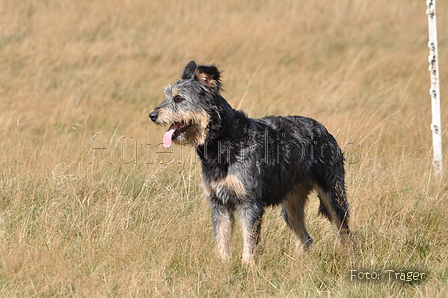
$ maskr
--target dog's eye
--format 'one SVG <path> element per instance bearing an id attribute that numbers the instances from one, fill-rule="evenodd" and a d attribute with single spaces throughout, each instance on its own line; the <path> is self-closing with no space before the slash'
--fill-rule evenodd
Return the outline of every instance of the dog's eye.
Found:
<path id="1" fill-rule="evenodd" d="M 184 100 L 184 98 L 180 97 L 182 96 L 177 95 L 173 97 L 174 102 L 177 103 L 178 103 Z"/>

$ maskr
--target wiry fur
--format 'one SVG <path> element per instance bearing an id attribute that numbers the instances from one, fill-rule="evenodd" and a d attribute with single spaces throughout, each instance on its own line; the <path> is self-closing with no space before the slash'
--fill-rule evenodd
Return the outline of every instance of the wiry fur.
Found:
<path id="1" fill-rule="evenodd" d="M 345 189 L 343 155 L 336 141 L 323 125 L 313 119 L 299 116 L 277 117 L 267 117 L 260 119 L 250 119 L 241 111 L 234 110 L 220 94 L 221 84 L 219 70 L 213 65 L 209 66 L 199 65 L 192 61 L 184 69 L 181 80 L 165 89 L 166 99 L 148 115 L 155 123 L 173 125 L 180 128 L 173 134 L 173 142 L 188 143 L 194 146 L 202 162 L 202 183 L 211 206 L 213 223 L 218 246 L 218 251 L 222 259 L 229 259 L 231 238 L 234 221 L 234 213 L 238 214 L 244 237 L 243 264 L 254 264 L 255 252 L 259 240 L 262 218 L 265 207 L 281 204 L 283 217 L 299 241 L 299 246 L 306 250 L 313 241 L 305 229 L 304 209 L 310 190 L 317 189 L 320 202 L 319 212 L 335 223 L 343 243 L 351 244 L 352 239 L 348 224 L 348 206 Z"/>

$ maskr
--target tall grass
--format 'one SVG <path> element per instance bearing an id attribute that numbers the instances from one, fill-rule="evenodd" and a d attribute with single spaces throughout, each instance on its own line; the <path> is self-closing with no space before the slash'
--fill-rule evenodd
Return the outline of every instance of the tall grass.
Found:
<path id="1" fill-rule="evenodd" d="M 0 296 L 9 297 L 65 296 L 69 297 L 246 296 L 419 297 L 445 297 L 448 292 L 448 186 L 445 180 L 435 181 L 431 164 L 430 109 L 426 15 L 424 2 L 414 0 L 342 1 L 138 1 L 20 1 L 4 0 L 0 5 L 0 249 Z M 250 116 L 299 114 L 313 117 L 327 126 L 344 150 L 347 161 L 347 184 L 352 210 L 352 228 L 357 231 L 358 250 L 349 256 L 339 247 L 333 226 L 317 215 L 317 200 L 313 197 L 307 211 L 309 231 L 315 240 L 314 248 L 306 255 L 295 252 L 294 239 L 275 209 L 268 209 L 263 225 L 262 244 L 264 252 L 257 267 L 251 271 L 241 267 L 241 234 L 236 232 L 231 263 L 218 262 L 215 253 L 208 206 L 200 187 L 200 166 L 190 147 L 176 147 L 168 152 L 158 147 L 163 131 L 150 123 L 146 115 L 163 97 L 163 86 L 176 81 L 184 65 L 192 59 L 202 63 L 214 62 L 224 70 L 225 96 L 233 106 L 243 109 Z M 448 59 L 445 5 L 442 1 L 438 9 L 442 102 L 448 76 L 444 62 Z M 423 281 L 404 282 L 388 278 L 386 271 L 426 273 Z M 378 272 L 381 280 L 359 281 L 350 272 Z M 447 107 L 442 103 L 442 120 L 448 117 Z"/>

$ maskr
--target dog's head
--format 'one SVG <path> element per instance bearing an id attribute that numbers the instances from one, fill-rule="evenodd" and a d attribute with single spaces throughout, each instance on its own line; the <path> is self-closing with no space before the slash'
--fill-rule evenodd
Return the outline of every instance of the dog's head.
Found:
<path id="1" fill-rule="evenodd" d="M 217 106 L 216 102 L 221 88 L 220 73 L 216 66 L 212 65 L 207 66 L 203 65 L 197 65 L 193 60 L 186 65 L 183 71 L 181 79 L 173 85 L 168 85 L 165 89 L 165 100 L 151 111 L 149 115 L 150 119 L 157 124 L 170 126 L 163 136 L 163 146 L 167 148 L 171 147 L 173 141 L 182 144 L 187 143 L 196 146 L 203 145 L 205 141 L 209 127 L 210 115 L 210 109 Z"/>

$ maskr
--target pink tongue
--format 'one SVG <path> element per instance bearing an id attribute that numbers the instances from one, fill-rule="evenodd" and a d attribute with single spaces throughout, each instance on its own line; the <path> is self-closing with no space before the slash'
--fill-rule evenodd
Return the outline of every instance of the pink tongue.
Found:
<path id="1" fill-rule="evenodd" d="M 166 148 L 170 148 L 172 144 L 172 137 L 174 133 L 178 127 L 180 125 L 176 124 L 172 124 L 169 129 L 164 133 L 163 140 L 163 147 Z"/>

